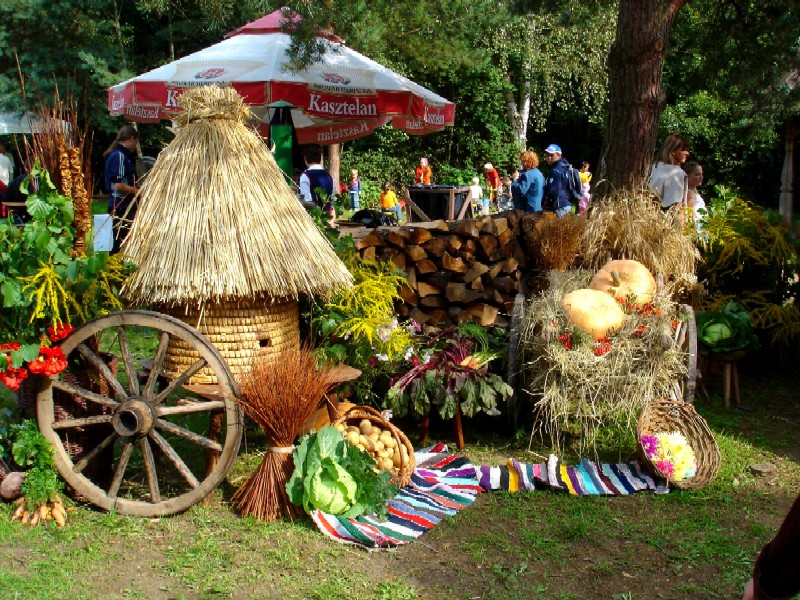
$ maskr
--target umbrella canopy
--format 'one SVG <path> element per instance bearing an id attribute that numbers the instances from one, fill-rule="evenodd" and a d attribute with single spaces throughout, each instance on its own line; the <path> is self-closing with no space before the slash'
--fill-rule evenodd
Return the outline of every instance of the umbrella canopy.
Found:
<path id="1" fill-rule="evenodd" d="M 11 134 L 22 134 L 41 133 L 47 130 L 49 126 L 39 117 L 30 113 L 0 113 L 0 135 Z M 68 131 L 70 126 L 66 121 L 59 122 L 64 131 Z"/>
<path id="2" fill-rule="evenodd" d="M 229 88 L 207 86 L 182 94 L 180 101 L 183 111 L 176 120 L 179 129 L 173 141 L 162 151 L 143 184 L 138 198 L 139 208 L 123 250 L 138 266 L 126 283 L 124 292 L 132 301 L 142 304 L 187 305 L 268 297 L 296 299 L 300 294 L 327 295 L 353 284 L 351 275 L 286 183 L 270 151 L 256 133 L 242 123 L 250 113 L 236 92 Z"/>
<path id="3" fill-rule="evenodd" d="M 326 48 L 321 61 L 299 71 L 290 70 L 289 48 L 292 38 L 280 29 L 290 14 L 279 10 L 229 33 L 224 41 L 107 89 L 110 114 L 142 122 L 173 118 L 179 109 L 176 100 L 183 90 L 209 84 L 232 86 L 259 118 L 268 123 L 268 105 L 280 101 L 290 103 L 299 142 L 325 144 L 342 142 L 361 137 L 388 123 L 411 134 L 431 133 L 453 124 L 455 108 L 453 103 L 344 45 L 339 38 L 321 32 L 320 39 Z"/>

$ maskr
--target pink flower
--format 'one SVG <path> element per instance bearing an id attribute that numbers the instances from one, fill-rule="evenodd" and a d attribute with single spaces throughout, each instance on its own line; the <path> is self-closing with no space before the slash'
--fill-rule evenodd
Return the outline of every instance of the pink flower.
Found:
<path id="1" fill-rule="evenodd" d="M 673 464 L 667 461 L 658 461 L 656 464 L 656 468 L 668 479 L 674 475 L 675 469 Z"/>

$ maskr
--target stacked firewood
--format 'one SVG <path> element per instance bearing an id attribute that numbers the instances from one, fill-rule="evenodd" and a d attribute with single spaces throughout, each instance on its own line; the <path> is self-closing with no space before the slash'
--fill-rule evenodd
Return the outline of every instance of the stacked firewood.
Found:
<path id="1" fill-rule="evenodd" d="M 388 259 L 406 273 L 408 284 L 399 290 L 404 303 L 397 307 L 398 314 L 422 324 L 437 326 L 472 320 L 485 326 L 506 324 L 516 295 L 520 290 L 520 282 L 527 258 L 520 241 L 523 237 L 520 222 L 523 214 L 513 211 L 497 216 L 448 223 L 444 221 L 424 222 L 402 227 L 385 227 L 374 230 L 356 244 L 364 260 Z"/>

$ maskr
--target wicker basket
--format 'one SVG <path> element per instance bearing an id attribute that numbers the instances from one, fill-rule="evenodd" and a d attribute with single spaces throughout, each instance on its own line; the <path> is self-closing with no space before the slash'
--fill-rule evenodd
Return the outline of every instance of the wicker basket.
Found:
<path id="1" fill-rule="evenodd" d="M 654 476 L 665 479 L 675 487 L 681 489 L 699 489 L 711 483 L 716 477 L 719 471 L 721 460 L 720 450 L 704 418 L 695 411 L 693 405 L 681 401 L 668 398 L 659 398 L 654 400 L 646 407 L 637 423 L 637 452 L 640 460 Z M 697 463 L 696 474 L 692 477 L 677 481 L 671 481 L 659 471 L 646 455 L 641 440 L 643 435 L 652 435 L 665 432 L 678 432 L 684 436 L 694 452 Z"/>
<path id="2" fill-rule="evenodd" d="M 279 360 L 282 353 L 289 349 L 299 347 L 299 308 L 296 300 L 283 301 L 265 299 L 236 302 L 207 303 L 203 307 L 159 306 L 157 310 L 181 320 L 200 331 L 222 355 L 237 381 L 249 371 L 255 358 L 264 356 L 271 360 Z M 199 354 L 183 341 L 173 337 L 170 342 L 163 367 L 169 376 L 176 377 L 187 369 L 198 360 Z M 204 367 L 188 383 L 197 384 L 217 384 L 216 378 L 210 369 Z"/>
<path id="3" fill-rule="evenodd" d="M 410 481 L 416 464 L 413 447 L 404 433 L 391 423 L 379 412 L 369 406 L 353 406 L 332 423 L 333 427 L 339 424 L 356 425 L 365 419 L 384 430 L 389 430 L 397 443 L 398 447 L 403 446 L 407 451 L 407 460 L 401 459 L 400 468 L 394 471 L 390 483 L 405 487 Z"/>

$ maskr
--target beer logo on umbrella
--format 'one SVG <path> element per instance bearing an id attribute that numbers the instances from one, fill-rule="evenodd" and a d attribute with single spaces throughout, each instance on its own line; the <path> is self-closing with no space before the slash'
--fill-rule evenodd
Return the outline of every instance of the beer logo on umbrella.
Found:
<path id="1" fill-rule="evenodd" d="M 210 68 L 203 71 L 201 71 L 195 74 L 195 79 L 200 79 L 209 80 L 217 78 L 221 76 L 225 73 L 225 68 Z"/>
<path id="2" fill-rule="evenodd" d="M 322 73 L 322 78 L 331 83 L 342 85 L 348 85 L 351 81 L 350 79 L 342 75 L 334 73 Z"/>

